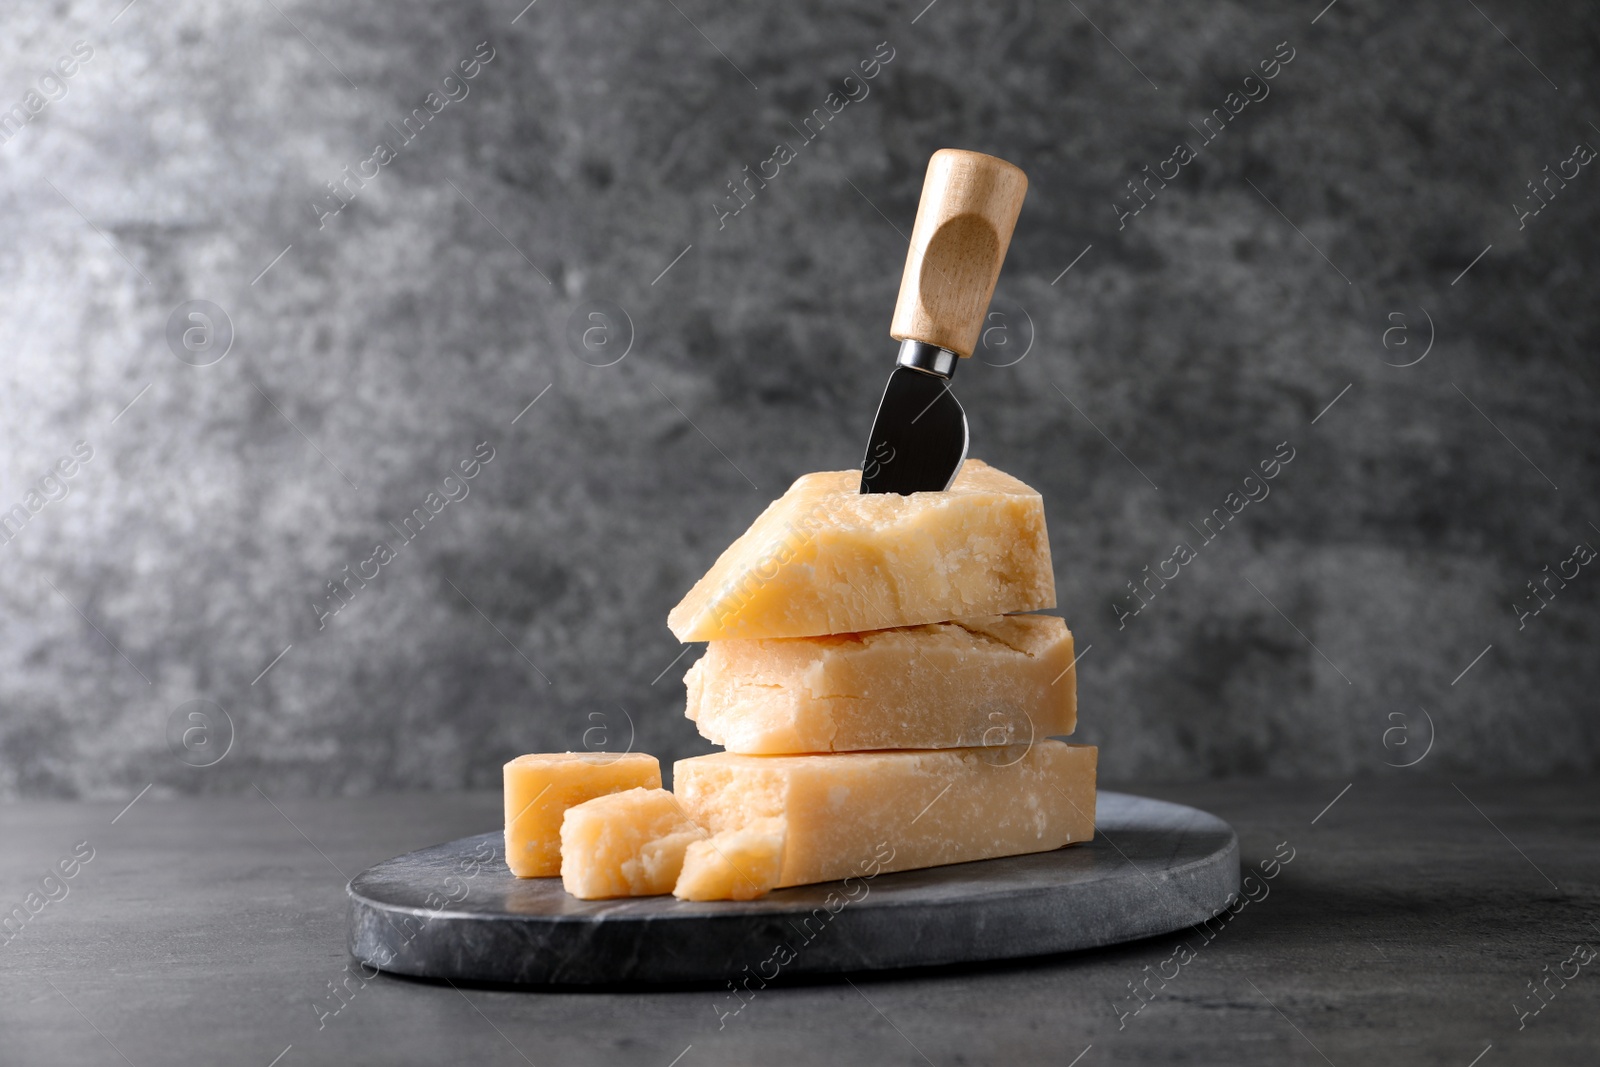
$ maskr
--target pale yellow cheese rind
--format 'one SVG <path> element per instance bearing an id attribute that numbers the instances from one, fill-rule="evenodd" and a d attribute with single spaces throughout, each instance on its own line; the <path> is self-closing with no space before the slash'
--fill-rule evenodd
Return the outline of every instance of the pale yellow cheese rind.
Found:
<path id="1" fill-rule="evenodd" d="M 779 886 L 838 880 L 876 861 L 881 871 L 895 871 L 1049 850 L 1093 837 L 1097 748 L 1045 739 L 1030 746 L 765 757 L 721 752 L 675 762 L 673 787 L 680 802 L 695 822 L 717 834 L 768 818 L 783 818 L 786 832 Z"/>
<path id="2" fill-rule="evenodd" d="M 669 614 L 668 625 L 680 641 L 796 637 L 849 633 L 1056 607 L 1055 588 L 1041 495 L 1019 480 L 976 459 L 968 459 L 948 491 L 909 494 L 860 494 L 858 471 L 819 472 L 802 476 L 738 538 Z"/>
<path id="3" fill-rule="evenodd" d="M 687 847 L 682 868 L 673 892 L 679 899 L 694 901 L 758 899 L 777 886 L 781 872 L 785 835 L 783 819 L 761 819 L 743 827 L 723 831 L 707 839 L 693 842 Z"/>
<path id="4" fill-rule="evenodd" d="M 670 791 L 640 788 L 598 797 L 567 809 L 561 825 L 561 876 L 566 892 L 583 900 L 670 894 L 677 882 L 688 845 L 707 836 L 688 816 Z"/>
<path id="5" fill-rule="evenodd" d="M 1076 681 L 1073 637 L 1062 619 L 1041 615 L 996 616 L 856 634 L 802 638 L 714 641 L 686 674 L 687 714 L 705 737 L 735 753 L 788 754 L 912 748 L 923 749 L 1005 745 L 1072 733 L 1076 724 Z"/>
<path id="6" fill-rule="evenodd" d="M 561 874 L 560 833 L 563 815 L 569 807 L 602 795 L 638 787 L 659 788 L 662 782 L 657 758 L 644 754 L 569 753 L 528 754 L 515 758 L 504 765 L 505 857 L 511 872 L 519 878 L 552 877 Z"/>

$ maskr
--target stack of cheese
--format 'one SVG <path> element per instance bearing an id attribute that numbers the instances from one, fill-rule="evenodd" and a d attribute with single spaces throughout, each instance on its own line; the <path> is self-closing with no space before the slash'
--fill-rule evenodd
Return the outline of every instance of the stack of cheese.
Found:
<path id="1" fill-rule="evenodd" d="M 734 543 L 670 614 L 669 625 L 680 641 L 710 641 L 706 655 L 687 672 L 688 716 L 726 751 L 676 762 L 673 793 L 663 791 L 653 757 L 566 754 L 522 757 L 506 767 L 507 856 L 518 875 L 560 874 L 568 891 L 585 899 L 672 892 L 684 899 L 750 899 L 777 887 L 1054 849 L 1093 836 L 1096 748 L 1046 739 L 1071 732 L 1077 724 L 1073 640 L 1062 619 L 1017 613 L 1055 607 L 1054 584 L 1041 497 L 1021 481 L 970 459 L 948 491 L 905 496 L 858 493 L 859 471 L 826 472 L 803 476 Z"/>

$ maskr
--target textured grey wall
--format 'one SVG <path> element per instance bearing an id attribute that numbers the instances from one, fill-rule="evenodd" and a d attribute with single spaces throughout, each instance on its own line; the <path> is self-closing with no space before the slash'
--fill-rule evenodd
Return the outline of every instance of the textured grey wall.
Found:
<path id="1" fill-rule="evenodd" d="M 669 758 L 707 749 L 686 720 L 667 611 L 726 543 L 799 473 L 855 464 L 894 348 L 885 334 L 926 157 L 943 145 L 990 151 L 1020 164 L 1033 181 L 999 291 L 992 349 L 958 377 L 979 454 L 1045 492 L 1063 610 L 1080 638 L 1083 728 L 1110 775 L 1366 774 L 1428 754 L 1411 774 L 1596 767 L 1596 576 L 1572 552 L 1597 532 L 1595 229 L 1600 177 L 1574 146 L 1600 144 L 1594 85 L 1600 17 L 1587 5 L 1322 3 L 790 4 L 625 3 L 281 4 L 99 0 L 9 7 L 0 20 L 0 107 L 19 106 L 0 151 L 3 497 L 27 516 L 0 550 L 0 794 L 125 796 L 136 789 L 309 792 L 493 785 L 510 754 L 544 748 L 637 746 Z M 192 299 L 224 308 L 235 336 L 221 361 L 190 367 L 173 355 L 168 318 Z M 795 155 L 736 215 L 728 185 L 782 143 Z M 601 300 L 624 308 L 633 333 L 620 326 L 593 352 L 568 342 Z M 348 565 L 379 573 L 319 629 L 328 583 Z M 1148 566 L 1178 575 L 1139 610 L 1127 587 Z M 1570 575 L 1536 616 L 1528 585 L 1548 567 Z M 1284 441 L 1294 456 L 1265 487 L 1244 479 Z M 393 527 L 429 503 L 439 512 L 405 545 Z M 1201 520 L 1256 494 L 1209 544 Z M 830 103 L 838 112 L 808 144 L 794 127 Z M 1563 172 L 1537 215 L 1526 182 Z M 444 481 L 484 443 L 473 480 Z M 81 40 L 90 58 L 48 73 Z"/>

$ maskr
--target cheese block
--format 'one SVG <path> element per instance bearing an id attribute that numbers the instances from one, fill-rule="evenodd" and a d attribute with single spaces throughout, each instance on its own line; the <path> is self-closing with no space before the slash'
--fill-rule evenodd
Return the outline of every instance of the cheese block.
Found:
<path id="1" fill-rule="evenodd" d="M 748 826 L 760 819 L 783 818 L 786 831 L 779 887 L 840 879 L 877 860 L 881 871 L 895 871 L 1049 850 L 1093 837 L 1097 748 L 1044 739 L 1030 746 L 787 756 L 755 756 L 722 752 L 680 760 L 674 764 L 675 795 L 695 822 L 716 833 Z"/>
<path id="2" fill-rule="evenodd" d="M 968 459 L 948 491 L 910 494 L 860 494 L 860 471 L 821 472 L 802 476 L 738 538 L 669 614 L 668 626 L 681 641 L 797 637 L 856 632 L 1055 607 L 1055 589 L 1041 495 L 1020 481 L 978 460 Z"/>
<path id="3" fill-rule="evenodd" d="M 574 806 L 565 811 L 560 832 L 561 863 L 560 870 L 564 888 L 569 894 L 584 899 L 670 894 L 677 882 L 688 845 L 708 835 L 689 818 L 671 793 L 658 788 L 637 788 L 602 796 Z"/>
<path id="4" fill-rule="evenodd" d="M 705 737 L 737 753 L 764 754 L 1007 745 L 1072 732 L 1077 724 L 1073 637 L 1062 619 L 1040 615 L 988 616 L 924 626 L 809 638 L 716 640 L 684 676 L 688 692 L 686 713 Z"/>
<path id="5" fill-rule="evenodd" d="M 518 878 L 555 877 L 561 873 L 560 834 L 563 815 L 569 807 L 602 795 L 638 787 L 659 788 L 662 782 L 657 758 L 643 753 L 616 754 L 567 752 L 522 755 L 504 764 L 505 854 L 508 867 Z"/>
<path id="6" fill-rule="evenodd" d="M 771 818 L 758 820 L 746 826 L 721 832 L 707 839 L 692 842 L 686 850 L 682 868 L 673 892 L 679 899 L 695 901 L 726 900 L 752 900 L 764 895 L 778 884 L 784 847 L 785 832 L 783 819 Z"/>

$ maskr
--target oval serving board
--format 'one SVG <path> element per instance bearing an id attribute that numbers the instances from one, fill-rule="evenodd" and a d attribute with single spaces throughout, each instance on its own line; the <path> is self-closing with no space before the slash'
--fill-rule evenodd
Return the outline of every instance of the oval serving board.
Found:
<path id="1" fill-rule="evenodd" d="M 1240 885 L 1237 836 L 1227 823 L 1195 808 L 1114 792 L 1100 792 L 1094 840 L 1053 851 L 776 890 L 757 902 L 688 903 L 666 896 L 587 902 L 566 895 L 558 878 L 517 880 L 504 865 L 499 831 L 410 852 L 368 869 L 350 882 L 350 951 L 358 960 L 391 973 L 443 979 L 546 985 L 581 985 L 768 980 L 781 974 L 855 972 L 1012 958 L 1103 946 L 1165 933 L 1198 923 L 1225 907 Z"/>

